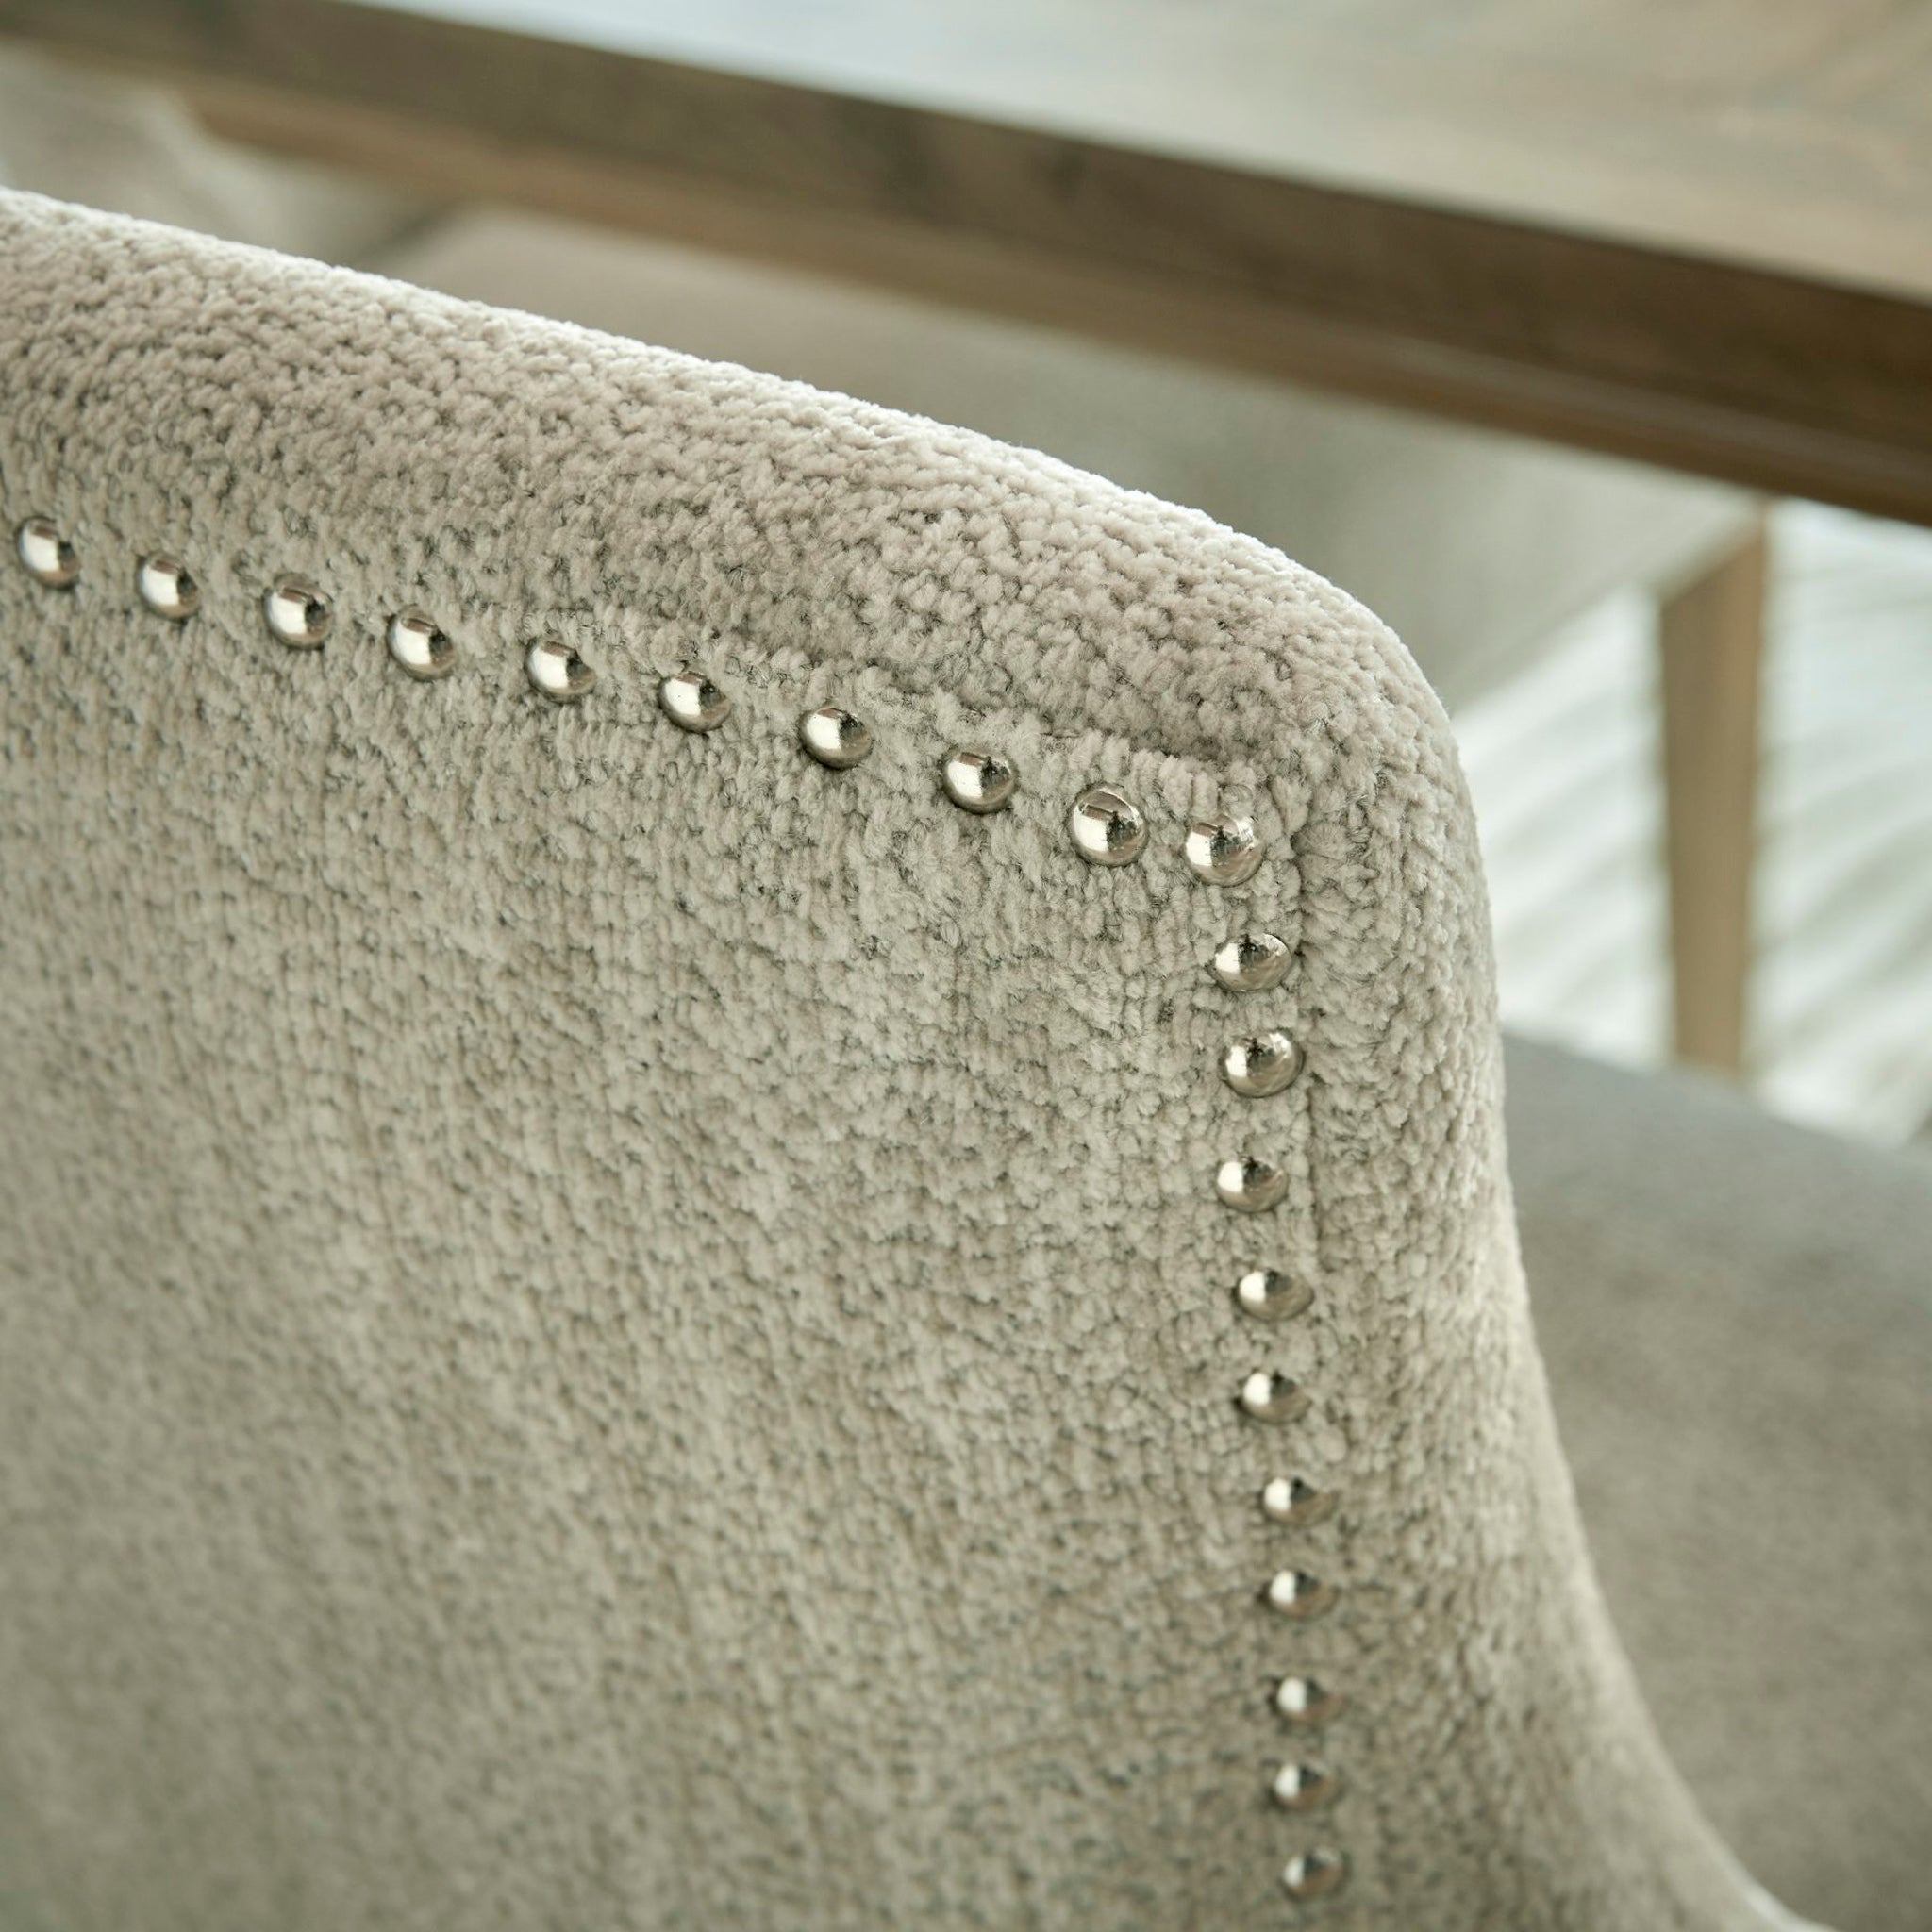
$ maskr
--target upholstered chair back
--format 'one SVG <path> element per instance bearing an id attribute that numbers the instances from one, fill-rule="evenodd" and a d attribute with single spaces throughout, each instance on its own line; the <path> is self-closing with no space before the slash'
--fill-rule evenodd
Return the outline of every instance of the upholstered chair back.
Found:
<path id="1" fill-rule="evenodd" d="M 1737 1928 L 1775 1924 L 1665 1765 L 1593 1585 L 1530 1333 L 1504 1166 L 1487 915 L 1469 813 L 1441 713 L 1395 641 L 1349 598 L 1251 541 L 1027 453 L 736 370 L 22 196 L 0 199 L 0 1865 L 22 1924 L 70 1927 L 1143 1927 Z"/>

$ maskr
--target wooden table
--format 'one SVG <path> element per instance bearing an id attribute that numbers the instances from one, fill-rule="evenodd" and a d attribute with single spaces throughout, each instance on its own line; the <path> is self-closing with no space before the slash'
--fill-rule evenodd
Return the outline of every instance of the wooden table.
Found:
<path id="1" fill-rule="evenodd" d="M 166 78 L 227 135 L 448 194 L 533 206 L 805 266 L 987 310 L 1877 513 L 1932 524 L 1932 0 L 0 0 L 0 34 Z M 1741 1042 L 1762 547 L 1751 548 L 1666 610 L 1664 642 L 1679 1046 L 1735 1064 Z"/>
<path id="2" fill-rule="evenodd" d="M 232 134 L 449 192 L 551 208 L 827 269 L 953 301 L 1923 523 L 1932 523 L 1932 0 L 414 0 L 385 7 L 314 0 L 0 0 L 0 32 L 166 75 Z"/>

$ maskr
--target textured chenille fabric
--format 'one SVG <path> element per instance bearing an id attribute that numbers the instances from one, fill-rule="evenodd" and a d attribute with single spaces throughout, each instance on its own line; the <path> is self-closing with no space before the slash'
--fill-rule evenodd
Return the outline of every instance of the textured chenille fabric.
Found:
<path id="1" fill-rule="evenodd" d="M 1316 1850 L 1348 1860 L 1326 1925 L 1713 1932 L 1776 1923 L 1667 1768 L 1593 1584 L 1531 1338 L 1505 1174 L 1486 911 L 1470 819 L 1443 717 L 1397 643 L 1354 602 L 1257 543 L 1033 456 L 825 394 L 372 280 L 18 197 L 0 199 L 0 508 L 59 525 L 80 561 L 70 589 L 0 571 L 0 1919 L 22 1927 L 1201 1928 L 1291 1923 L 1283 1866 Z M 1071 800 L 1105 781 L 1140 802 L 1151 834 L 1140 863 L 1094 868 L 1068 841 Z M 1178 856 L 1191 817 L 1251 813 L 1269 856 L 1245 886 L 1203 884 Z M 1284 1094 L 1245 1101 L 1217 1076 L 1228 1039 L 1266 1024 L 1296 1037 L 1307 1066 Z M 950 743 L 995 746 L 1021 774 L 1010 809 L 977 819 L 941 796 L 937 764 Z M 312 578 L 335 610 L 323 649 L 290 651 L 264 629 L 261 599 L 279 573 Z M 459 651 L 446 681 L 414 683 L 386 655 L 384 624 L 405 605 L 430 612 Z M 1291 972 L 1267 995 L 1224 991 L 1207 961 L 1241 927 L 1284 938 Z M 688 736 L 658 710 L 658 679 L 692 660 L 736 699 L 723 729 Z M 827 703 L 864 716 L 878 748 L 836 774 L 800 753 L 799 712 Z M 203 603 L 178 626 L 142 607 L 136 559 L 159 550 L 191 565 Z M 524 652 L 547 635 L 576 645 L 598 681 L 568 708 L 529 688 Z M 1251 1153 L 1287 1174 L 1286 1200 L 1252 1217 L 1216 1200 L 1216 1165 Z M 1229 1291 L 1262 1266 L 1313 1289 L 1306 1314 L 1264 1326 Z M 1284 1427 L 1254 1421 L 1235 1398 L 1255 1371 L 1294 1377 L 1310 1406 Z M 1296 1815 L 1267 1796 L 1283 1760 L 1341 1779 L 1331 1809 Z M 1345 1699 L 1322 1731 L 1293 1729 L 1274 1706 L 1289 1674 Z M 1256 1500 L 1280 1475 L 1335 1499 L 1319 1522 L 1278 1525 Z M 1325 1616 L 1285 1618 L 1260 1593 L 1285 1569 L 1337 1593 Z"/>

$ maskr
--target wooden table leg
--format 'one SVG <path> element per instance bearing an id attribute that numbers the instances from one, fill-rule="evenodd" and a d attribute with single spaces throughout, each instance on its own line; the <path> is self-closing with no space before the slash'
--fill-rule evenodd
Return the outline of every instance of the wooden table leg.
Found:
<path id="1" fill-rule="evenodd" d="M 1745 1069 L 1751 958 L 1751 887 L 1755 854 L 1759 703 L 1768 545 L 1762 524 L 1746 540 L 1661 603 L 1659 630 L 1674 1052 L 1678 1058 L 1736 1075 Z"/>

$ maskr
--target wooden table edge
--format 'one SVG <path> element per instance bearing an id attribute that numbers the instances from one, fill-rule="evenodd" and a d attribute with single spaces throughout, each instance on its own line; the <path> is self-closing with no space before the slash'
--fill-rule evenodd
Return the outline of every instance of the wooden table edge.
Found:
<path id="1" fill-rule="evenodd" d="M 274 44 L 230 36 L 194 0 L 106 0 L 81 10 L 41 0 L 0 0 L 0 29 L 60 54 L 160 77 L 185 91 L 210 125 L 230 138 L 440 193 L 535 208 L 839 276 L 1215 366 L 1242 370 L 1878 514 L 1932 525 L 1932 302 L 1030 130 L 334 0 L 287 0 Z"/>

